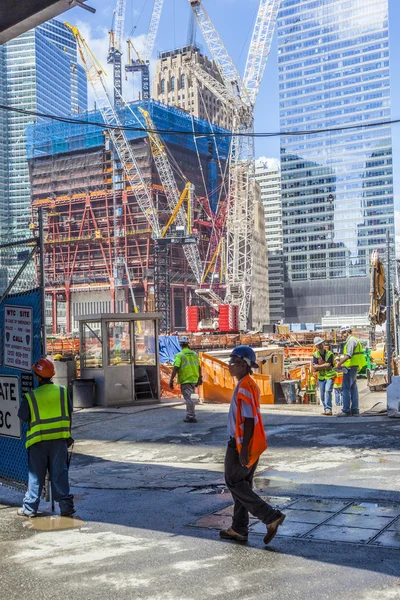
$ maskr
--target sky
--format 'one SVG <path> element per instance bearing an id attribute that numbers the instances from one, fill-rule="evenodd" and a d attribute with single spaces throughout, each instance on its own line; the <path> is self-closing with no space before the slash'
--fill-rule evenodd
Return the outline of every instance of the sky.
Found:
<path id="1" fill-rule="evenodd" d="M 260 0 L 204 0 L 204 5 L 226 46 L 240 73 L 243 74 L 254 22 Z M 96 8 L 96 14 L 92 14 L 79 8 L 75 8 L 64 14 L 65 20 L 77 26 L 101 63 L 111 76 L 111 66 L 105 64 L 108 46 L 108 31 L 111 25 L 115 0 L 87 0 L 88 4 Z M 279 105 L 277 44 L 275 35 L 256 106 L 255 117 L 255 131 L 260 132 L 279 132 Z M 152 62 L 153 66 L 158 52 L 169 50 L 186 44 L 190 11 L 189 0 L 164 0 L 164 7 Z M 400 74 L 393 58 L 400 55 L 400 0 L 389 0 L 391 71 L 392 119 L 400 119 Z M 132 30 L 136 27 L 134 35 L 138 49 L 142 48 L 150 20 L 153 0 L 126 0 L 125 36 L 131 35 Z M 392 127 L 393 147 L 395 206 L 397 241 L 400 249 L 400 123 Z M 279 157 L 279 137 L 256 139 L 256 156 Z M 134 80 L 129 74 L 129 80 L 124 82 L 123 94 L 126 101 L 138 98 L 139 80 Z M 209 54 L 198 29 L 197 41 L 202 47 L 205 53 Z"/>

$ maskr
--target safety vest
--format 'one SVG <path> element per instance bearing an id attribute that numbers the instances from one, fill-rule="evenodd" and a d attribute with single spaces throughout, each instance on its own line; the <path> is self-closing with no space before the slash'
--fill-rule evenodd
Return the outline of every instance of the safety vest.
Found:
<path id="1" fill-rule="evenodd" d="M 333 370 L 333 368 L 329 368 L 331 369 L 327 369 L 320 371 L 318 371 L 318 378 L 320 381 L 334 378 L 336 375 L 336 371 Z M 334 356 L 332 352 L 328 350 L 325 353 L 325 355 L 324 362 L 328 362 L 329 358 Z M 314 357 L 318 359 L 322 358 L 320 353 L 321 352 L 317 351 L 314 353 Z"/>
<path id="2" fill-rule="evenodd" d="M 334 388 L 336 389 L 340 389 L 342 388 L 343 378 L 343 372 L 337 372 L 337 373 L 334 380 Z"/>
<path id="3" fill-rule="evenodd" d="M 183 348 L 182 351 L 175 356 L 174 364 L 178 369 L 178 383 L 181 384 L 190 383 L 194 384 L 198 382 L 200 375 L 200 362 L 199 357 L 196 352 L 193 351 L 189 348 Z"/>
<path id="4" fill-rule="evenodd" d="M 344 367 L 348 368 L 356 366 L 358 367 L 358 373 L 366 364 L 366 359 L 364 353 L 363 348 L 359 340 L 353 336 L 349 336 L 345 344 L 343 352 L 345 356 L 347 353 L 347 346 L 351 338 L 355 339 L 357 341 L 357 345 L 355 349 L 351 358 L 346 361 L 343 365 Z"/>
<path id="5" fill-rule="evenodd" d="M 253 436 L 249 444 L 249 467 L 258 460 L 260 456 L 268 447 L 260 409 L 260 390 L 250 375 L 246 375 L 240 382 L 236 394 L 237 409 L 235 435 L 237 451 L 240 453 L 243 444 L 244 424 L 241 407 L 243 401 L 249 404 L 252 408 L 254 423 L 254 429 Z"/>
<path id="6" fill-rule="evenodd" d="M 45 384 L 26 394 L 25 394 L 30 410 L 30 419 L 26 439 L 26 449 L 34 444 L 43 441 L 62 439 L 66 439 L 70 438 L 71 418 L 69 413 L 67 392 L 65 387 L 52 384 Z"/>

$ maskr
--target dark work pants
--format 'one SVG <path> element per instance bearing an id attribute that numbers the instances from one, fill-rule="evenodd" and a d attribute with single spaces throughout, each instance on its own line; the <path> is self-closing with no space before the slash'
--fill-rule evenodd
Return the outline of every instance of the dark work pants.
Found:
<path id="1" fill-rule="evenodd" d="M 232 438 L 228 443 L 225 460 L 225 478 L 226 484 L 234 500 L 234 511 L 232 525 L 233 530 L 238 534 L 248 536 L 249 516 L 249 512 L 264 523 L 267 524 L 271 523 L 279 517 L 281 513 L 268 504 L 257 495 L 253 490 L 253 480 L 258 461 L 249 468 L 241 466 L 235 440 Z"/>
<path id="2" fill-rule="evenodd" d="M 28 450 L 28 465 L 29 469 L 28 482 L 28 488 L 23 502 L 23 506 L 26 513 L 36 513 L 38 509 L 41 494 L 45 480 L 47 468 L 49 472 L 52 490 L 54 500 L 58 502 L 61 514 L 70 514 L 74 512 L 73 496 L 70 494 L 67 459 L 68 452 L 66 439 L 59 439 L 39 442 L 31 446 Z"/>

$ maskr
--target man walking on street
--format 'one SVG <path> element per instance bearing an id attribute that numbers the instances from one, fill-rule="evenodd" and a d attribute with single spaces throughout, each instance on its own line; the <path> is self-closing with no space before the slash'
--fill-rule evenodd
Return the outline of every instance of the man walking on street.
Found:
<path id="1" fill-rule="evenodd" d="M 47 470 L 48 468 L 54 501 L 59 502 L 61 516 L 70 517 L 75 513 L 73 497 L 70 493 L 67 458 L 68 454 L 67 442 L 71 435 L 71 424 L 72 406 L 65 387 L 56 385 L 51 381 L 55 373 L 54 363 L 50 360 L 41 358 L 33 365 L 32 369 L 40 386 L 24 395 L 18 414 L 21 421 L 28 422 L 28 430 L 26 436 L 26 447 L 28 451 L 28 488 L 23 501 L 23 505 L 18 511 L 18 516 L 36 517 Z"/>
<path id="2" fill-rule="evenodd" d="M 331 351 L 324 349 L 324 340 L 319 337 L 314 337 L 314 345 L 316 349 L 313 356 L 312 370 L 318 373 L 318 383 L 320 392 L 320 396 L 324 409 L 322 415 L 327 416 L 332 416 L 332 394 L 336 373 L 334 370 L 334 355 Z"/>
<path id="3" fill-rule="evenodd" d="M 337 364 L 337 370 L 343 369 L 342 398 L 343 405 L 342 410 L 337 416 L 340 417 L 346 417 L 359 414 L 359 402 L 357 382 L 357 374 L 366 364 L 363 348 L 360 341 L 356 337 L 352 335 L 352 331 L 350 326 L 343 326 L 339 331 L 346 339 L 343 353 L 344 355 Z"/>
<path id="4" fill-rule="evenodd" d="M 253 480 L 260 455 L 267 449 L 267 443 L 259 405 L 260 391 L 251 376 L 253 368 L 258 368 L 256 361 L 256 356 L 252 348 L 243 345 L 237 347 L 230 356 L 229 369 L 231 376 L 237 379 L 238 383 L 233 393 L 229 412 L 228 431 L 230 438 L 227 448 L 225 460 L 225 478 L 226 484 L 234 500 L 234 508 L 232 526 L 225 530 L 220 530 L 220 537 L 238 542 L 247 542 L 248 538 L 249 512 L 266 525 L 266 533 L 263 543 L 268 544 L 275 536 L 279 527 L 285 519 L 285 515 L 268 504 L 253 491 Z"/>
<path id="5" fill-rule="evenodd" d="M 195 410 L 195 400 L 192 396 L 196 387 L 201 385 L 202 381 L 199 357 L 196 352 L 189 348 L 189 340 L 188 336 L 183 336 L 179 339 L 182 350 L 175 357 L 169 385 L 170 389 L 173 389 L 175 376 L 178 374 L 178 384 L 180 384 L 182 394 L 185 399 L 187 414 L 183 422 L 192 423 L 196 423 L 197 421 Z"/>

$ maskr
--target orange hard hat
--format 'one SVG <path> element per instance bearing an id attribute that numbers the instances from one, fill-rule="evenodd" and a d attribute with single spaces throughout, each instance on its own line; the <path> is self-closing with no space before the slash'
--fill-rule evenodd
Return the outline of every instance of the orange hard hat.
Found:
<path id="1" fill-rule="evenodd" d="M 38 375 L 43 378 L 48 379 L 52 378 L 55 374 L 55 370 L 54 363 L 50 360 L 45 358 L 41 358 L 32 366 L 32 370 Z"/>

